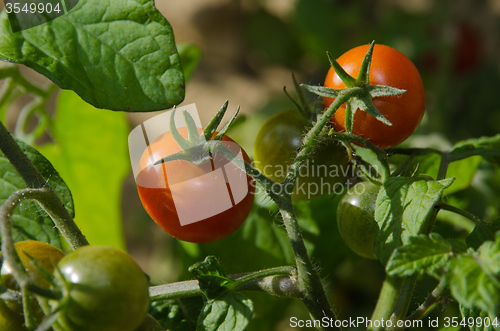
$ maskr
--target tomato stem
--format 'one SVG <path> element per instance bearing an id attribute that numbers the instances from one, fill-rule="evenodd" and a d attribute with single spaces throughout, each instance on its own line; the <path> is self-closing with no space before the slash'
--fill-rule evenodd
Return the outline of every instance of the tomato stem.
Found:
<path id="1" fill-rule="evenodd" d="M 340 327 L 335 327 L 336 316 L 332 309 L 321 281 L 321 279 L 316 269 L 310 260 L 293 207 L 291 195 L 285 201 L 277 204 L 283 219 L 284 224 L 290 240 L 296 262 L 298 275 L 298 284 L 302 291 L 301 300 L 308 310 L 312 318 L 316 320 L 323 320 L 324 317 L 329 319 L 329 326 L 320 325 L 319 330 L 341 330 Z"/>
<path id="2" fill-rule="evenodd" d="M 334 139 L 346 142 L 350 142 L 352 141 L 362 145 L 368 148 L 374 152 L 377 157 L 377 160 L 380 162 L 381 168 L 376 170 L 382 175 L 381 176 L 382 181 L 385 181 L 390 175 L 390 169 L 388 161 L 386 152 L 376 147 L 375 145 L 363 138 L 351 133 L 339 132 L 334 132 L 330 134 Z"/>
<path id="3" fill-rule="evenodd" d="M 443 296 L 441 295 L 445 288 L 443 282 L 440 282 L 436 287 L 429 295 L 426 299 L 417 309 L 417 310 L 407 317 L 407 320 L 416 320 L 421 319 L 426 316 L 435 308 L 437 304 L 443 300 Z"/>
<path id="4" fill-rule="evenodd" d="M 31 308 L 29 288 L 29 280 L 27 272 L 24 267 L 19 256 L 14 247 L 14 241 L 12 237 L 12 230 L 11 215 L 25 194 L 21 191 L 14 192 L 0 207 L 0 227 L 2 238 L 1 248 L 6 260 L 12 268 L 12 274 L 14 277 L 21 290 L 26 327 L 31 328 L 35 325 L 33 317 L 31 313 Z"/>
<path id="5" fill-rule="evenodd" d="M 376 306 L 371 317 L 371 321 L 381 321 L 382 319 L 387 320 L 389 319 L 398 299 L 404 280 L 403 278 L 392 276 L 387 275 L 382 286 Z M 378 327 L 369 328 L 368 331 L 377 331 L 382 329 L 382 325 Z"/>
<path id="6" fill-rule="evenodd" d="M 15 201 L 16 205 L 23 199 L 34 199 L 38 201 L 43 209 L 47 212 L 61 233 L 72 248 L 76 248 L 89 244 L 85 237 L 81 232 L 55 192 L 48 184 L 21 149 L 12 136 L 7 130 L 0 120 L 0 149 L 18 172 L 25 182 L 28 188 L 20 190 L 13 194 L 16 199 Z M 10 216 L 6 217 L 8 210 L 0 217 L 5 217 L 10 221 Z"/>
<path id="7" fill-rule="evenodd" d="M 440 209 L 441 209 L 449 211 L 457 214 L 467 218 L 468 219 L 472 221 L 476 224 L 482 222 L 480 218 L 473 214 L 467 211 L 443 202 L 442 202 L 437 205 Z"/>
<path id="8" fill-rule="evenodd" d="M 227 276 L 235 281 L 231 289 L 238 291 L 253 291 L 264 292 L 273 295 L 283 297 L 295 297 L 300 295 L 301 293 L 296 284 L 295 276 L 293 276 L 294 268 L 289 266 L 282 266 L 245 274 L 232 275 Z M 149 287 L 150 298 L 151 302 L 158 301 L 176 299 L 203 295 L 197 280 L 185 281 Z"/>
<path id="9" fill-rule="evenodd" d="M 392 327 L 391 330 L 399 329 L 395 326 L 397 326 L 399 320 L 404 320 L 408 311 L 413 293 L 415 284 L 418 277 L 418 273 L 405 278 L 402 286 L 400 295 L 397 301 L 393 312 L 390 319 Z"/>

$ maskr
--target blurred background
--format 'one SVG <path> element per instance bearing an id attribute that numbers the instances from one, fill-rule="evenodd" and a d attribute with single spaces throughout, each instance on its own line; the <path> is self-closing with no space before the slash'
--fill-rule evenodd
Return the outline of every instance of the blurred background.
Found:
<path id="1" fill-rule="evenodd" d="M 173 27 L 177 43 L 192 43 L 202 51 L 200 61 L 187 85 L 184 104 L 195 103 L 204 126 L 225 100 L 229 100 L 229 112 L 240 104 L 245 119 L 228 134 L 252 156 L 255 137 L 260 127 L 272 114 L 295 107 L 282 91 L 284 86 L 293 91 L 291 72 L 303 83 L 322 84 L 329 66 L 326 51 L 337 57 L 353 47 L 374 41 L 396 48 L 412 59 L 422 75 L 427 97 L 427 109 L 423 122 L 407 145 L 446 148 L 462 139 L 494 135 L 500 132 L 500 104 L 498 100 L 500 81 L 500 0 L 237 0 L 207 0 L 173 1 L 157 0 L 156 5 Z M 277 243 L 264 243 L 283 236 L 269 234 L 283 230 L 274 210 L 256 207 L 250 218 L 250 225 L 218 243 L 197 245 L 178 242 L 162 231 L 146 214 L 138 197 L 133 177 L 130 173 L 123 182 L 121 209 L 126 248 L 156 283 L 192 278 L 186 268 L 210 254 L 218 256 L 229 274 L 292 263 L 288 249 Z M 377 262 L 358 257 L 348 249 L 339 237 L 335 219 L 336 198 L 327 197 L 296 205 L 305 237 L 328 288 L 330 299 L 342 318 L 369 316 L 377 297 L 384 274 L 382 266 Z M 290 316 L 306 319 L 307 314 L 299 301 L 275 298 L 258 294 L 249 294 L 257 307 L 249 330 L 291 330 L 288 320 Z M 484 198 L 487 193 L 500 188 L 498 173 L 485 169 L 472 187 L 449 198 L 487 220 L 498 216 L 498 208 L 491 208 L 491 199 Z M 417 301 L 422 302 L 435 285 L 432 279 L 423 277 L 416 293 Z M 127 113 L 130 128 L 159 113 Z M 458 307 L 452 303 L 434 314 L 459 316 Z M 200 302 L 188 300 L 181 305 L 183 312 L 199 307 Z M 16 111 L 9 111 L 9 128 L 15 125 Z M 45 79 L 23 68 L 25 72 L 41 83 Z M 441 229 L 449 227 L 444 223 L 439 223 Z M 493 187 L 483 187 L 488 180 Z"/>

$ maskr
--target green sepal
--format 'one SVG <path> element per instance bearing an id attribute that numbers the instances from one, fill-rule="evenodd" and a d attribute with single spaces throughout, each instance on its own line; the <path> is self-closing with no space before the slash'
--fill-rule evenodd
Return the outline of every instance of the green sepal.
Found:
<path id="1" fill-rule="evenodd" d="M 169 128 L 175 140 L 178 144 L 181 149 L 185 151 L 191 147 L 190 141 L 184 138 L 178 131 L 175 124 L 175 117 L 176 107 L 174 106 L 171 113 L 169 125 Z"/>
<path id="2" fill-rule="evenodd" d="M 357 97 L 350 98 L 348 102 L 351 106 L 353 110 L 352 113 L 353 118 L 357 109 L 364 111 L 379 121 L 389 126 L 392 126 L 392 123 L 386 119 L 374 105 L 370 97 L 366 96 L 361 96 Z"/>
<path id="3" fill-rule="evenodd" d="M 228 106 L 228 100 L 226 100 L 222 106 L 203 131 L 203 136 L 204 134 L 206 141 L 211 140 L 211 139 L 217 128 L 221 122 L 227 110 Z"/>
<path id="4" fill-rule="evenodd" d="M 39 274 L 45 279 L 52 285 L 55 285 L 55 276 L 40 264 L 39 262 L 26 252 L 22 252 L 30 259 L 30 261 L 34 266 Z"/>
<path id="5" fill-rule="evenodd" d="M 317 86 L 305 84 L 301 84 L 301 88 L 302 87 L 311 92 L 320 96 L 324 97 L 333 98 L 337 98 L 340 92 L 341 92 L 345 89 L 335 89 L 327 87 L 321 86 Z"/>
<path id="6" fill-rule="evenodd" d="M 230 128 L 234 123 L 237 118 L 238 113 L 239 115 L 240 107 L 238 106 L 235 112 L 230 119 L 216 136 L 214 139 L 215 140 L 222 140 L 225 134 Z"/>
<path id="7" fill-rule="evenodd" d="M 338 63 L 331 55 L 328 51 L 327 56 L 331 65 L 335 71 L 335 72 L 340 78 L 344 83 L 346 87 L 352 87 L 356 85 L 356 79 L 349 75 Z"/>
<path id="8" fill-rule="evenodd" d="M 366 84 L 367 86 L 369 83 L 369 74 L 370 68 L 375 42 L 373 40 L 361 64 L 357 79 L 356 80 L 356 85 Z"/>
<path id="9" fill-rule="evenodd" d="M 372 98 L 379 97 L 391 96 L 395 96 L 403 94 L 407 91 L 406 90 L 384 85 L 368 85 L 367 88 L 368 92 Z"/>

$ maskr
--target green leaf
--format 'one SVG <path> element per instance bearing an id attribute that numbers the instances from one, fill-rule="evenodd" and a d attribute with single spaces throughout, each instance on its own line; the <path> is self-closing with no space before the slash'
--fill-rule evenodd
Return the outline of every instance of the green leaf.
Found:
<path id="1" fill-rule="evenodd" d="M 215 256 L 207 256 L 203 262 L 199 262 L 190 267 L 189 271 L 198 279 L 200 288 L 208 299 L 216 299 L 229 290 L 229 285 L 235 281 L 227 277 L 219 262 Z"/>
<path id="2" fill-rule="evenodd" d="M 482 158 L 478 156 L 475 156 L 453 162 L 449 164 L 446 176 L 448 178 L 453 177 L 456 179 L 453 183 L 444 193 L 444 195 L 448 196 L 453 193 L 463 190 L 471 186 L 472 180 L 478 169 L 481 162 L 482 162 Z"/>
<path id="3" fill-rule="evenodd" d="M 409 243 L 409 238 L 417 235 L 426 233 L 429 229 L 428 219 L 431 219 L 436 212 L 434 206 L 440 201 L 443 190 L 452 184 L 453 179 L 446 179 L 439 181 L 435 181 L 427 176 L 418 176 L 416 177 L 391 177 L 385 182 L 378 195 L 376 204 L 375 219 L 379 227 L 375 240 L 375 252 L 380 261 L 385 265 L 395 249 Z"/>
<path id="4" fill-rule="evenodd" d="M 172 300 L 167 300 L 165 301 L 158 301 L 152 302 L 150 308 L 149 313 L 152 317 L 156 319 L 165 330 L 176 331 L 195 331 L 195 326 L 190 324 L 188 320 L 184 315 L 183 310 L 177 302 Z"/>
<path id="5" fill-rule="evenodd" d="M 205 296 L 208 299 L 203 308 L 198 320 L 197 331 L 221 330 L 244 330 L 251 318 L 253 311 L 253 303 L 243 295 L 232 291 L 230 285 L 235 281 L 227 277 L 218 260 L 213 256 L 207 256 L 203 262 L 199 262 L 189 268 L 189 271 L 198 279 L 199 285 Z"/>
<path id="6" fill-rule="evenodd" d="M 183 72 L 170 24 L 155 7 L 153 0 L 80 0 L 78 4 L 68 13 L 51 21 L 17 33 L 12 32 L 6 11 L 0 12 L 0 60 L 24 64 L 52 80 L 62 88 L 74 90 L 87 102 L 99 108 L 127 111 L 149 111 L 165 109 L 182 102 L 185 93 Z"/>
<path id="7" fill-rule="evenodd" d="M 13 223 L 13 237 L 15 242 L 31 239 L 37 240 L 49 243 L 61 249 L 60 235 L 52 220 L 48 217 L 40 206 L 34 200 L 23 200 L 15 210 L 12 217 Z M 70 214 L 74 217 L 74 207 L 71 193 L 68 187 L 59 174 L 48 160 L 36 150 L 30 146 L 18 140 L 17 143 L 41 174 L 55 191 Z M 0 205 L 13 193 L 18 190 L 26 187 L 23 180 L 1 151 L 0 152 Z"/>
<path id="8" fill-rule="evenodd" d="M 455 177 L 455 180 L 451 186 L 444 191 L 443 195 L 448 196 L 456 192 L 470 187 L 473 178 L 477 171 L 482 160 L 481 156 L 474 156 L 464 159 L 455 161 L 449 164 L 446 176 L 448 178 Z M 440 155 L 433 153 L 429 154 L 421 155 L 417 156 L 413 159 L 408 167 L 407 173 L 426 174 L 436 179 L 438 173 L 440 161 Z M 407 156 L 397 155 L 390 157 L 390 163 L 402 164 L 407 158 Z"/>
<path id="9" fill-rule="evenodd" d="M 462 305 L 460 305 L 460 309 L 462 317 L 466 320 L 466 322 L 470 329 L 470 331 L 491 331 L 500 330 L 498 322 L 498 317 L 493 317 L 489 316 L 487 312 L 482 311 L 478 309 L 470 309 L 466 308 Z"/>
<path id="10" fill-rule="evenodd" d="M 188 82 L 195 70 L 198 65 L 202 55 L 200 48 L 195 45 L 191 43 L 181 43 L 177 44 L 177 48 L 184 73 L 184 77 L 186 82 Z"/>
<path id="11" fill-rule="evenodd" d="M 43 145 L 39 149 L 54 165 L 65 179 L 72 192 L 75 203 L 76 215 L 75 221 L 90 243 L 113 246 L 121 249 L 125 248 L 122 230 L 121 207 L 121 193 L 123 180 L 130 170 L 130 163 L 127 144 L 129 126 L 124 113 L 103 112 L 86 103 L 71 91 L 62 91 L 58 99 L 55 119 L 51 127 L 51 134 L 54 138 L 54 143 Z"/>
<path id="12" fill-rule="evenodd" d="M 459 159 L 473 155 L 479 155 L 485 158 L 489 162 L 500 166 L 500 133 L 495 136 L 491 137 L 484 137 L 471 139 L 459 142 L 454 147 L 449 156 L 454 159 Z"/>
<path id="13" fill-rule="evenodd" d="M 495 233 L 500 230 L 500 217 L 489 223 L 483 221 L 479 221 L 474 228 L 474 230 L 467 236 L 466 241 L 467 245 L 472 248 L 477 249 L 486 241 L 495 241 Z"/>
<path id="14" fill-rule="evenodd" d="M 455 258 L 450 260 L 449 271 L 446 276 L 452 294 L 455 299 L 467 309 L 477 308 L 488 313 L 492 316 L 500 316 L 500 235 L 497 235 L 495 242 L 488 241 L 482 244 L 477 252 L 473 251 L 469 251 L 469 253 L 459 255 Z"/>
<path id="15" fill-rule="evenodd" d="M 421 235 L 409 238 L 409 243 L 396 249 L 390 260 L 387 264 L 386 269 L 389 275 L 403 277 L 412 275 L 416 273 L 421 275 L 425 273 L 432 274 L 445 265 L 453 253 L 452 245 L 436 233 L 431 233 L 429 236 Z"/>
<path id="16" fill-rule="evenodd" d="M 221 298 L 214 300 L 208 301 L 203 308 L 198 320 L 197 331 L 242 331 L 246 329 L 253 313 L 253 302 L 240 293 L 228 292 Z"/>
<path id="17" fill-rule="evenodd" d="M 356 158 L 361 158 L 361 160 L 365 162 L 366 169 L 368 174 L 373 175 L 380 177 L 384 172 L 380 170 L 384 169 L 384 166 L 381 161 L 373 150 L 353 144 L 352 147 L 355 151 Z"/>

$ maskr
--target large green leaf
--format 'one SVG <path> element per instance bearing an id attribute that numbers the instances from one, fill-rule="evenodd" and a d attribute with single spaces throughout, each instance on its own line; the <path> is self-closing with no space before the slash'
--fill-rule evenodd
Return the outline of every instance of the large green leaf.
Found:
<path id="1" fill-rule="evenodd" d="M 498 317 L 491 317 L 485 312 L 478 309 L 468 309 L 461 305 L 460 304 L 460 309 L 462 317 L 467 321 L 466 323 L 469 327 L 471 331 L 489 331 L 500 330 L 500 327 L 498 321 Z"/>
<path id="2" fill-rule="evenodd" d="M 153 0 L 80 0 L 78 4 L 67 14 L 33 28 L 13 33 L 5 10 L 0 15 L 0 60 L 24 64 L 49 78 L 62 88 L 74 90 L 86 101 L 98 108 L 128 111 L 148 111 L 166 109 L 183 101 L 185 89 L 183 73 L 170 24 L 155 7 Z"/>
<path id="3" fill-rule="evenodd" d="M 36 202 L 32 200 L 27 200 L 22 202 L 15 210 L 12 216 L 13 224 L 13 237 L 16 242 L 24 240 L 33 239 L 49 243 L 57 247 L 61 248 L 60 234 L 53 222 Z M 38 170 L 56 192 L 71 216 L 74 216 L 74 208 L 71 193 L 68 187 L 61 177 L 48 160 L 35 149 L 21 141 L 17 141 L 20 147 Z M 18 190 L 26 187 L 24 181 L 2 152 L 0 150 L 0 205 L 13 193 Z"/>
<path id="4" fill-rule="evenodd" d="M 196 277 L 207 300 L 202 310 L 198 320 L 197 331 L 241 331 L 245 330 L 253 314 L 253 302 L 240 293 L 233 292 L 230 287 L 234 281 L 227 277 L 222 267 L 217 259 L 213 256 L 207 256 L 203 262 L 199 262 L 189 268 L 189 271 Z"/>
<path id="5" fill-rule="evenodd" d="M 54 138 L 55 143 L 42 146 L 38 149 L 51 161 L 65 179 L 72 192 L 75 203 L 76 216 L 75 221 L 91 244 L 101 244 L 124 248 L 120 209 L 121 205 L 121 193 L 123 180 L 129 171 L 130 163 L 128 155 L 127 140 L 129 127 L 124 113 L 103 112 L 86 103 L 71 91 L 62 91 L 57 104 L 57 111 L 51 132 Z"/>
<path id="6" fill-rule="evenodd" d="M 426 176 L 418 176 L 416 177 L 392 177 L 387 180 L 379 192 L 376 204 L 375 219 L 379 228 L 375 240 L 375 252 L 380 261 L 385 265 L 396 248 L 408 244 L 411 237 L 426 233 L 429 229 L 429 219 L 435 212 L 434 206 L 440 201 L 443 190 L 452 184 L 453 179 L 447 179 L 439 181 L 435 181 Z"/>
<path id="7" fill-rule="evenodd" d="M 447 276 L 447 280 L 453 297 L 462 305 L 468 309 L 476 308 L 490 314 L 490 316 L 497 317 L 500 315 L 500 235 L 496 235 L 495 242 L 491 241 L 486 241 L 479 247 L 478 251 L 470 251 L 469 253 L 460 255 L 450 261 L 449 270 Z"/>
<path id="8" fill-rule="evenodd" d="M 479 155 L 484 157 L 488 161 L 494 164 L 500 165 L 500 133 L 495 136 L 491 137 L 485 137 L 475 138 L 467 140 L 462 141 L 456 144 L 450 154 L 450 157 L 457 159 L 467 157 L 470 155 Z"/>
<path id="9" fill-rule="evenodd" d="M 410 276 L 416 273 L 421 275 L 425 273 L 433 274 L 438 269 L 444 266 L 453 253 L 453 246 L 436 233 L 431 233 L 429 236 L 421 235 L 409 238 L 409 242 L 407 245 L 397 248 L 388 263 L 386 268 L 389 275 L 396 275 L 401 277 Z"/>
<path id="10" fill-rule="evenodd" d="M 495 241 L 495 232 L 500 231 L 500 217 L 489 223 L 482 221 L 478 221 L 475 226 L 472 232 L 467 236 L 466 241 L 467 245 L 472 248 L 477 249 L 486 241 Z"/>

